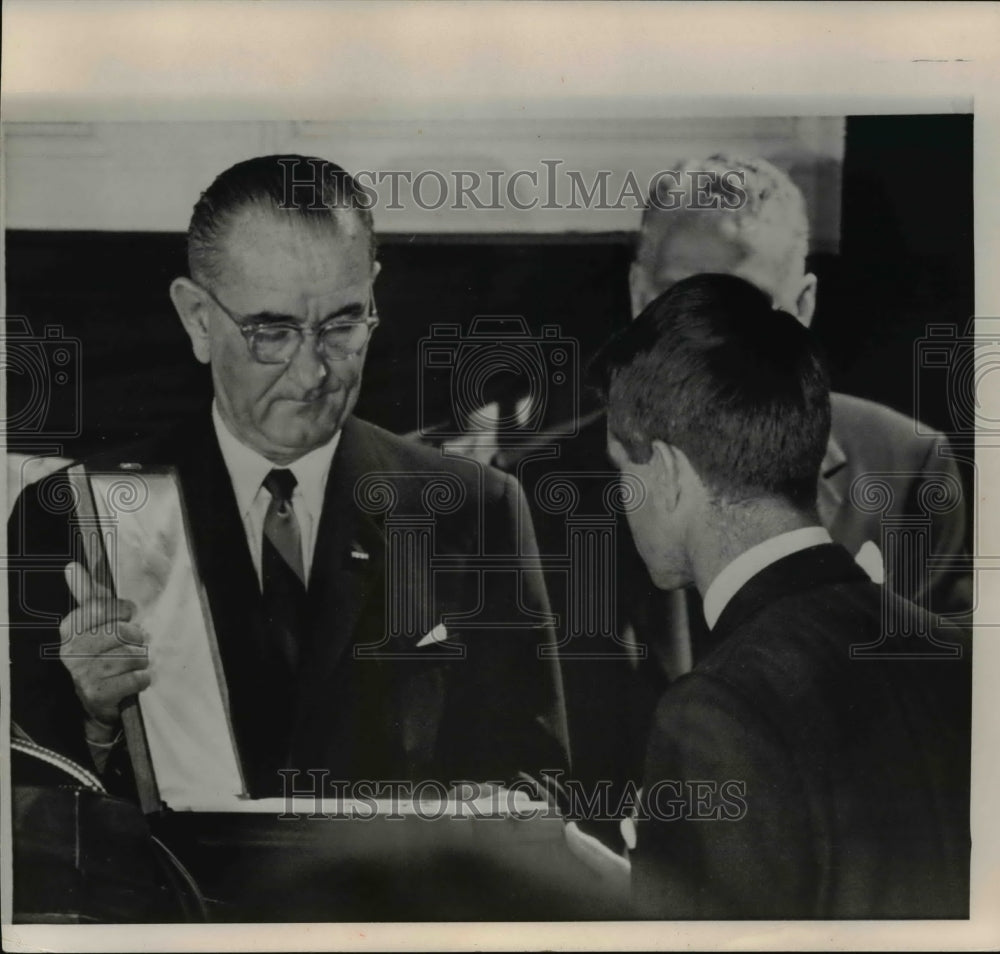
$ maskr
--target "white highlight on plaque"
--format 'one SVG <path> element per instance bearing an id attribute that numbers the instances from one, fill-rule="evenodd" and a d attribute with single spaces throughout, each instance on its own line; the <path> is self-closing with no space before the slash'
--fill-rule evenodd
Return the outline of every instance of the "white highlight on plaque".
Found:
<path id="1" fill-rule="evenodd" d="M 243 799 L 244 788 L 230 728 L 214 634 L 195 571 L 184 521 L 180 495 L 173 475 L 145 473 L 141 476 L 90 474 L 97 513 L 106 529 L 113 531 L 114 547 L 107 553 L 117 595 L 136 604 L 135 622 L 150 635 L 150 686 L 138 696 L 160 798 L 175 811 L 207 805 L 233 811 Z M 114 505 L 115 495 L 127 483 L 148 489 L 148 498 L 134 509 Z"/>

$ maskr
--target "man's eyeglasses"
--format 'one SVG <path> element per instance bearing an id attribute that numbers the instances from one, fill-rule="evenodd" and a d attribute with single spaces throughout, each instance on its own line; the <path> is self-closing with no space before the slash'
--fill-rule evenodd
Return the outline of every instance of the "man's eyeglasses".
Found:
<path id="1" fill-rule="evenodd" d="M 245 340 L 251 354 L 256 361 L 267 364 L 287 364 L 293 360 L 307 335 L 316 337 L 319 350 L 328 360 L 350 359 L 364 349 L 380 319 L 375 309 L 374 295 L 370 293 L 367 317 L 356 319 L 336 318 L 313 330 L 293 322 L 252 322 L 228 309 L 209 289 L 199 286 L 238 328 Z"/>

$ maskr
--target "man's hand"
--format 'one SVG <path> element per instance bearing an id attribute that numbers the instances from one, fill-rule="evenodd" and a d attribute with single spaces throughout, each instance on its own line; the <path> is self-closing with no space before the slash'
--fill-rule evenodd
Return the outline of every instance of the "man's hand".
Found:
<path id="1" fill-rule="evenodd" d="M 60 622 L 62 641 L 60 655 L 63 663 L 71 674 L 77 694 L 90 718 L 107 728 L 113 729 L 119 721 L 119 704 L 123 698 L 141 691 L 150 684 L 147 633 L 131 621 L 136 607 L 129 601 L 116 599 L 110 591 L 96 584 L 82 564 L 72 562 L 65 567 L 66 582 L 78 606 Z"/>

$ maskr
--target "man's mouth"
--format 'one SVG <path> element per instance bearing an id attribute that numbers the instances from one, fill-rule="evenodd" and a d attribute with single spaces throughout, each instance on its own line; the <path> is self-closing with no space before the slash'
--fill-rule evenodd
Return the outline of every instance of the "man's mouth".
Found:
<path id="1" fill-rule="evenodd" d="M 292 403 L 305 406 L 313 406 L 318 404 L 333 396 L 337 393 L 333 391 L 322 390 L 308 393 L 298 397 L 291 397 L 284 399 Z"/>

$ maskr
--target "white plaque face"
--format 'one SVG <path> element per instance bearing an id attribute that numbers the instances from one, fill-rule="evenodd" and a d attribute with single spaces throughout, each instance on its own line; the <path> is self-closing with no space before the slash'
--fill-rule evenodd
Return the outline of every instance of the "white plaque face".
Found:
<path id="1" fill-rule="evenodd" d="M 192 558 L 178 483 L 172 473 L 140 473 L 90 474 L 90 482 L 105 541 L 109 565 L 117 595 L 136 604 L 135 620 L 149 635 L 151 685 L 138 696 L 152 761 L 162 800 L 172 809 L 234 810 L 244 791 L 225 699 L 225 686 L 210 616 Z"/>

